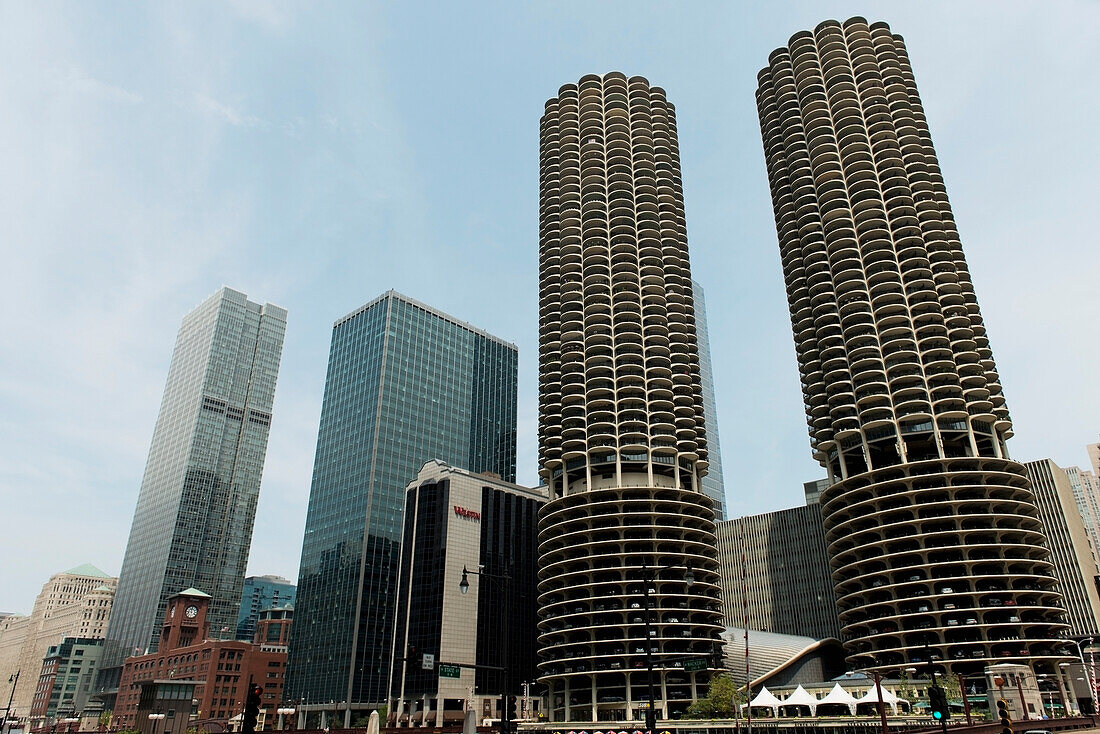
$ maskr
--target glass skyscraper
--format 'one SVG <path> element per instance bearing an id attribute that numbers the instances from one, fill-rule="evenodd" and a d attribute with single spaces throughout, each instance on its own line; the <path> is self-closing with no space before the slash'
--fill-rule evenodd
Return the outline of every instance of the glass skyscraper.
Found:
<path id="1" fill-rule="evenodd" d="M 723 478 L 713 374 L 706 309 L 705 295 L 702 286 L 696 281 L 692 279 L 692 287 L 698 348 L 704 420 L 706 428 L 710 466 L 706 475 L 700 479 L 701 491 L 714 502 L 715 521 L 726 520 L 724 482 Z"/>
<path id="2" fill-rule="evenodd" d="M 108 628 L 101 688 L 113 688 L 123 658 L 156 648 L 168 597 L 192 586 L 212 596 L 209 615 L 211 633 L 230 639 L 234 637 L 267 443 L 272 407 L 286 324 L 286 311 L 276 305 L 252 303 L 239 291 L 223 287 L 184 318 L 177 340 L 143 478 Z"/>
<path id="3" fill-rule="evenodd" d="M 286 700 L 298 702 L 302 711 L 325 710 L 329 701 L 345 702 L 344 710 L 373 708 L 386 702 L 405 488 L 427 460 L 437 459 L 478 472 L 492 472 L 509 482 L 516 481 L 517 347 L 391 290 L 334 324 L 302 554 L 286 686 Z"/>

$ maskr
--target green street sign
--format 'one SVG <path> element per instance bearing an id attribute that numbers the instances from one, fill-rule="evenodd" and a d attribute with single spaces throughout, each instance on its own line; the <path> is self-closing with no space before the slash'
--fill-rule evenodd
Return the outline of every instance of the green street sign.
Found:
<path id="1" fill-rule="evenodd" d="M 440 664 L 438 667 L 438 676 L 442 678 L 460 679 L 461 675 L 461 669 L 458 665 Z"/>
<path id="2" fill-rule="evenodd" d="M 704 658 L 695 658 L 687 661 L 684 665 L 684 671 L 696 671 L 705 670 L 707 667 L 707 660 Z"/>

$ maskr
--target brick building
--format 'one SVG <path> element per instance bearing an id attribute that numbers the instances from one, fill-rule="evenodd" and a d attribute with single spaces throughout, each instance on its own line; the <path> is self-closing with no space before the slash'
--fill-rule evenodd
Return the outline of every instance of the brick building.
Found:
<path id="1" fill-rule="evenodd" d="M 262 710 L 266 712 L 268 721 L 274 720 L 274 711 L 281 701 L 289 630 L 293 613 L 291 606 L 267 610 L 261 614 L 253 642 L 210 638 L 207 619 L 211 596 L 195 589 L 188 589 L 169 598 L 160 636 L 160 650 L 152 654 L 128 658 L 122 671 L 112 724 L 113 729 L 136 729 L 141 727 L 139 708 L 143 685 L 155 681 L 192 681 L 196 682 L 190 711 L 163 711 L 169 716 L 194 715 L 196 721 L 216 721 L 223 724 L 243 710 L 250 679 L 264 686 Z"/>

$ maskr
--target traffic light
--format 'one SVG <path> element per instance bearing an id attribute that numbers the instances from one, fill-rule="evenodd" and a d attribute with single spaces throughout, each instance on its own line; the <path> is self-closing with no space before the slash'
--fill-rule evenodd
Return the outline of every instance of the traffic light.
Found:
<path id="1" fill-rule="evenodd" d="M 414 670 L 420 668 L 421 660 L 421 655 L 419 650 L 416 645 L 410 645 L 407 646 L 405 661 L 407 670 Z"/>
<path id="2" fill-rule="evenodd" d="M 1013 734 L 1012 722 L 1009 714 L 1007 701 L 1004 699 L 998 699 L 996 703 L 998 716 L 1002 734 Z"/>
<path id="3" fill-rule="evenodd" d="M 258 684 L 250 684 L 246 700 L 246 704 L 243 716 L 242 731 L 246 733 L 254 732 L 256 727 L 260 707 L 262 700 L 263 687 Z"/>
<path id="4" fill-rule="evenodd" d="M 509 720 L 515 722 L 520 720 L 519 703 L 519 698 L 514 695 L 507 696 L 508 704 Z"/>
<path id="5" fill-rule="evenodd" d="M 929 702 L 932 715 L 935 720 L 940 721 L 947 721 L 950 717 L 950 711 L 944 688 L 937 686 L 931 686 L 928 690 Z"/>

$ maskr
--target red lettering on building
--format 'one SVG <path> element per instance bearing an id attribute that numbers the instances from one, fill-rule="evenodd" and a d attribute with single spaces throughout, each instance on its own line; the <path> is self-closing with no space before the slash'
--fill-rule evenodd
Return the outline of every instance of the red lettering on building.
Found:
<path id="1" fill-rule="evenodd" d="M 454 511 L 456 515 L 478 521 L 481 519 L 481 513 L 460 506 L 454 505 Z"/>

